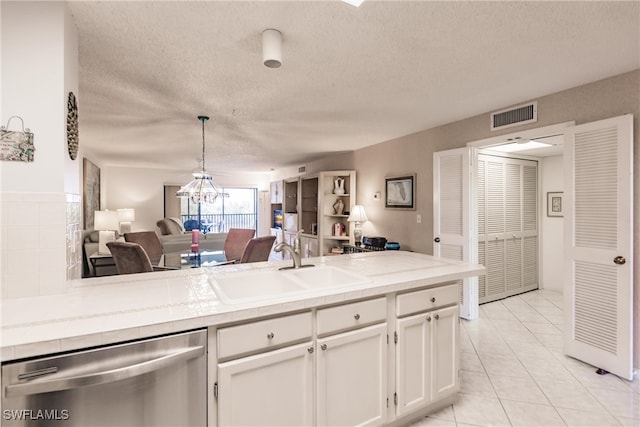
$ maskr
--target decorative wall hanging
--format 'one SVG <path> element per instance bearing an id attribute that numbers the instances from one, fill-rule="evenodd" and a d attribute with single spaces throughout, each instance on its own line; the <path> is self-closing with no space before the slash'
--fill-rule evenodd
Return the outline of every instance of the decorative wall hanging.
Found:
<path id="1" fill-rule="evenodd" d="M 85 157 L 83 160 L 83 207 L 84 229 L 94 229 L 94 215 L 95 211 L 100 211 L 100 169 Z"/>
<path id="2" fill-rule="evenodd" d="M 6 126 L 0 126 L 0 160 L 15 161 L 32 162 L 34 159 L 35 146 L 33 141 L 34 135 L 28 128 L 24 129 L 24 122 L 22 118 L 18 116 L 11 116 L 8 120 Z M 19 119 L 22 124 L 22 131 L 15 131 L 9 130 L 10 121 L 15 118 Z"/>
<path id="3" fill-rule="evenodd" d="M 76 99 L 74 93 L 69 91 L 67 106 L 67 143 L 69 155 L 72 160 L 76 160 L 77 156 L 79 143 L 78 136 L 78 111 Z"/>
<path id="4" fill-rule="evenodd" d="M 385 177 L 385 208 L 408 209 L 415 210 L 415 174 L 408 174 L 408 175 L 396 177 Z"/>

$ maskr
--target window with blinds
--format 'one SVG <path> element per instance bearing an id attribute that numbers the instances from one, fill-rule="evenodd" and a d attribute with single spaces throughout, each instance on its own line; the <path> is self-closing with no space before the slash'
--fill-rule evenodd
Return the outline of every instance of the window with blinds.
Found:
<path id="1" fill-rule="evenodd" d="M 537 175 L 537 162 L 528 160 L 489 156 L 483 154 L 478 157 L 477 205 L 478 209 L 478 261 L 487 268 L 487 274 L 479 279 L 479 303 L 485 303 L 538 288 Z"/>

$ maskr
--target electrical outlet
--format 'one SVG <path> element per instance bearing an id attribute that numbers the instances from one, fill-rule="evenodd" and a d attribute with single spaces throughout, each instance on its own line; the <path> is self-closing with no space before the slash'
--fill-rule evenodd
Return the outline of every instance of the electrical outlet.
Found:
<path id="1" fill-rule="evenodd" d="M 421 216 L 419 213 L 416 217 L 417 222 L 418 224 L 421 223 Z"/>

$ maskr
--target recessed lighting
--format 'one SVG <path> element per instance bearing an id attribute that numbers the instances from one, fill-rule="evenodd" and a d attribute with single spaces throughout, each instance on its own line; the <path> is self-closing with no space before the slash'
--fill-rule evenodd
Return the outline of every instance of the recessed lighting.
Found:
<path id="1" fill-rule="evenodd" d="M 488 147 L 490 150 L 504 152 L 511 152 L 529 150 L 540 148 L 549 147 L 553 144 L 544 143 L 532 140 L 525 141 L 524 139 L 522 142 L 513 142 L 498 146 Z"/>
<path id="2" fill-rule="evenodd" d="M 360 7 L 364 0 L 341 0 L 344 2 L 351 5 L 356 7 Z"/>

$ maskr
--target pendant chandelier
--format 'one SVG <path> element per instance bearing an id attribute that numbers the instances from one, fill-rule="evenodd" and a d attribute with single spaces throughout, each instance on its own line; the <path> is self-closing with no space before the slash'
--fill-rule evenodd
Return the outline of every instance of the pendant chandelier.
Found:
<path id="1" fill-rule="evenodd" d="M 205 133 L 204 126 L 209 117 L 205 116 L 197 116 L 202 123 L 202 170 L 193 173 L 193 180 L 179 189 L 175 196 L 180 197 L 188 197 L 193 203 L 200 204 L 198 203 L 212 204 L 223 194 L 223 190 L 213 179 L 211 175 L 206 171 L 205 164 Z"/>

